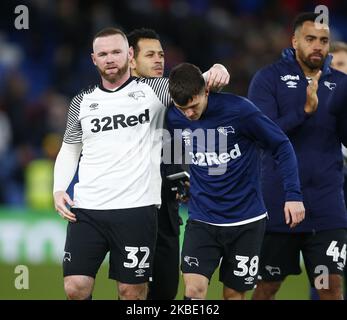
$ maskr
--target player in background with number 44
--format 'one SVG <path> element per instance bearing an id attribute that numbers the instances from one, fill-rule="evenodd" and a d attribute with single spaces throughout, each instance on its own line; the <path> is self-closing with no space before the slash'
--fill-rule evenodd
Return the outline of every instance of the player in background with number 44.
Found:
<path id="1" fill-rule="evenodd" d="M 224 285 L 223 297 L 229 300 L 244 299 L 246 291 L 254 288 L 257 277 L 260 250 L 264 232 L 267 213 L 263 201 L 260 188 L 259 166 L 260 162 L 260 147 L 270 151 L 277 162 L 280 169 L 286 196 L 283 202 L 285 218 L 290 227 L 294 227 L 304 219 L 304 211 L 295 155 L 288 139 L 281 130 L 252 103 L 248 99 L 230 94 L 210 93 L 206 86 L 200 70 L 196 66 L 189 64 L 181 64 L 172 70 L 169 79 L 169 91 L 176 107 L 171 107 L 168 112 L 167 119 L 168 128 L 173 132 L 175 138 L 179 136 L 186 146 L 185 151 L 191 156 L 190 173 L 190 198 L 188 204 L 189 219 L 185 231 L 181 263 L 185 286 L 185 299 L 202 299 L 206 297 L 209 281 L 216 268 L 220 265 L 220 280 Z"/>
<path id="2" fill-rule="evenodd" d="M 277 292 L 287 276 L 301 273 L 300 260 L 300 253 L 302 254 L 310 284 L 317 289 L 321 300 L 342 299 L 342 276 L 346 261 L 347 221 L 346 209 L 343 197 L 343 162 L 340 143 L 346 143 L 338 133 L 338 117 L 329 113 L 328 102 L 330 97 L 336 95 L 341 80 L 345 75 L 330 67 L 331 58 L 328 54 L 330 34 L 328 25 L 316 22 L 320 14 L 308 12 L 299 14 L 294 22 L 292 48 L 285 49 L 280 60 L 258 71 L 251 82 L 248 96 L 266 115 L 281 127 L 291 141 L 297 158 L 306 214 L 305 220 L 295 229 L 289 229 L 284 222 L 281 213 L 281 203 L 284 193 L 279 181 L 280 173 L 269 152 L 264 152 L 262 159 L 262 188 L 264 199 L 269 215 L 260 261 L 260 273 L 263 279 L 259 282 L 252 298 L 260 300 L 274 299 Z M 326 276 L 328 285 L 322 286 L 316 280 L 321 278 L 323 269 L 328 271 Z M 278 272 L 272 272 L 275 267 Z"/>
<path id="3" fill-rule="evenodd" d="M 344 190 L 345 204 L 347 204 L 347 42 L 333 42 L 330 47 L 330 53 L 333 57 L 331 64 L 331 67 L 339 71 L 344 73 L 345 75 L 336 88 L 336 90 L 329 100 L 329 106 L 332 110 L 331 109 L 331 113 L 337 117 L 338 121 L 337 125 L 339 134 L 341 141 L 344 145 L 342 147 L 342 151 L 344 158 Z M 345 266 L 344 273 L 344 284 L 345 290 L 344 297 L 347 301 L 347 269 Z M 346 257 L 346 249 L 345 251 L 345 259 Z"/>

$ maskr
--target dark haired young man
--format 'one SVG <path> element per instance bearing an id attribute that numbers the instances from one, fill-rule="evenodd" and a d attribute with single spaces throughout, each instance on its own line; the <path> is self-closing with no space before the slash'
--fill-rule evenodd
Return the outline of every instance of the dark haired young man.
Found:
<path id="1" fill-rule="evenodd" d="M 260 158 L 259 147 L 268 150 L 272 154 L 280 170 L 286 195 L 283 201 L 285 220 L 290 227 L 296 226 L 304 217 L 304 210 L 294 152 L 287 137 L 272 121 L 262 114 L 255 105 L 245 98 L 230 94 L 210 93 L 206 86 L 200 70 L 196 66 L 185 63 L 176 67 L 171 71 L 169 79 L 169 90 L 175 106 L 170 108 L 167 115 L 167 125 L 175 137 L 180 137 L 186 145 L 186 152 L 191 156 L 190 173 L 190 198 L 188 204 L 189 219 L 185 231 L 182 253 L 181 264 L 185 285 L 185 299 L 204 299 L 207 293 L 209 281 L 216 268 L 220 265 L 220 280 L 224 285 L 223 293 L 224 299 L 244 299 L 246 290 L 253 289 L 257 278 L 260 249 L 265 227 L 266 209 L 261 195 L 259 166 Z"/>

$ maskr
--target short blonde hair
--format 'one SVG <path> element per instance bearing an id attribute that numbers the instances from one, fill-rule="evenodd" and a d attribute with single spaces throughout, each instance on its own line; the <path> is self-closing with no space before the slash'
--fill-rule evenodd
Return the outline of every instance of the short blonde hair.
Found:
<path id="1" fill-rule="evenodd" d="M 118 34 L 122 36 L 128 44 L 128 42 L 127 38 L 125 34 L 122 30 L 121 30 L 117 28 L 109 27 L 107 27 L 98 32 L 94 37 L 92 42 L 94 45 L 94 42 L 97 38 L 110 36 L 112 35 L 116 35 Z"/>

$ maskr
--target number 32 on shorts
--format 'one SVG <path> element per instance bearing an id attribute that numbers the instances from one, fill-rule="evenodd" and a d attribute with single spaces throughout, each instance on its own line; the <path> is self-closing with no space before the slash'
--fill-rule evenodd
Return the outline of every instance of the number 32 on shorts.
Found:
<path id="1" fill-rule="evenodd" d="M 150 253 L 150 249 L 147 247 L 139 247 L 125 246 L 125 250 L 127 253 L 127 259 L 131 261 L 129 262 L 125 262 L 123 263 L 124 267 L 129 268 L 133 268 L 137 267 L 142 269 L 147 268 L 149 268 L 149 264 L 147 261 L 148 258 Z M 137 255 L 139 252 L 144 253 L 143 257 L 142 258 L 139 263 L 139 259 Z"/>
<path id="2" fill-rule="evenodd" d="M 251 259 L 247 256 L 236 255 L 235 258 L 238 261 L 237 268 L 241 270 L 234 270 L 234 275 L 242 277 L 245 276 L 249 273 L 250 276 L 254 276 L 256 275 L 258 271 L 259 257 L 257 255 L 252 258 Z"/>

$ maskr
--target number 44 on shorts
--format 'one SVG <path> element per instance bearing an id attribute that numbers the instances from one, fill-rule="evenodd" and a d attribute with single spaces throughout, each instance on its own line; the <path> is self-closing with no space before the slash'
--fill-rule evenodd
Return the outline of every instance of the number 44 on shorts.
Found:
<path id="1" fill-rule="evenodd" d="M 339 249 L 337 246 L 337 241 L 332 241 L 329 246 L 326 252 L 327 257 L 328 256 L 332 256 L 334 262 L 338 262 L 338 261 L 340 257 L 343 261 L 343 265 L 347 264 L 346 263 L 346 244 L 344 244 L 340 252 Z"/>

